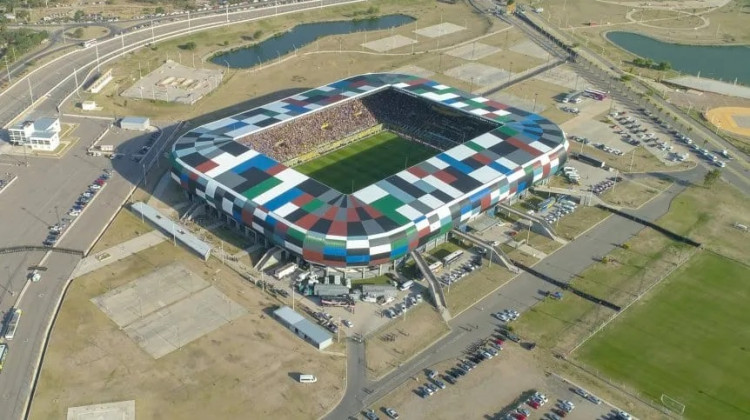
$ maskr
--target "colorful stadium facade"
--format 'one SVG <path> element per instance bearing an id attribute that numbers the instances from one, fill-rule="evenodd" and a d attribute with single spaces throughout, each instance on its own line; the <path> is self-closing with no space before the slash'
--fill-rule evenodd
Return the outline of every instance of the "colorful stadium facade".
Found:
<path id="1" fill-rule="evenodd" d="M 193 197 L 198 197 L 214 208 L 310 263 L 336 267 L 376 266 L 394 261 L 484 211 L 554 174 L 567 160 L 568 141 L 559 127 L 543 117 L 419 77 L 397 74 L 365 74 L 345 79 L 195 128 L 178 139 L 172 150 L 172 176 Z M 499 127 L 351 194 L 342 193 L 235 141 L 249 134 L 277 124 L 294 124 L 294 118 L 385 88 L 393 88 L 499 123 Z"/>

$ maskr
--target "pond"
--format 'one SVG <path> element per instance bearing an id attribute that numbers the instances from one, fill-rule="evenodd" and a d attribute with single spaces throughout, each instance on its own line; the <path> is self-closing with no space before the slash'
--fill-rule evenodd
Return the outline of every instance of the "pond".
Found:
<path id="1" fill-rule="evenodd" d="M 290 30 L 267 39 L 255 45 L 219 54 L 209 60 L 218 65 L 227 66 L 231 68 L 247 68 L 270 61 L 309 44 L 322 37 L 333 35 L 339 35 L 367 31 L 381 30 L 399 26 L 415 21 L 413 17 L 397 14 L 368 19 L 345 21 L 319 22 L 299 25 Z"/>
<path id="2" fill-rule="evenodd" d="M 670 63 L 672 68 L 682 73 L 720 80 L 731 83 L 735 82 L 750 86 L 750 46 L 721 46 L 687 45 L 662 42 L 652 38 L 631 32 L 613 31 L 606 34 L 607 39 L 622 48 L 641 57 L 651 59 L 657 62 L 666 61 Z"/>

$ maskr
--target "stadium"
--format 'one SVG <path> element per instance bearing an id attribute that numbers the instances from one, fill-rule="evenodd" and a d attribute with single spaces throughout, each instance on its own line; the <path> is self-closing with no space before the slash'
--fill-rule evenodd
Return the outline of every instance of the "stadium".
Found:
<path id="1" fill-rule="evenodd" d="M 419 77 L 399 74 L 367 74 L 351 77 L 197 127 L 180 137 L 171 149 L 172 177 L 186 190 L 191 200 L 204 200 L 206 208 L 249 236 L 282 248 L 290 255 L 317 265 L 341 268 L 376 267 L 391 264 L 480 214 L 554 174 L 566 162 L 568 143 L 562 130 L 546 118 Z"/>

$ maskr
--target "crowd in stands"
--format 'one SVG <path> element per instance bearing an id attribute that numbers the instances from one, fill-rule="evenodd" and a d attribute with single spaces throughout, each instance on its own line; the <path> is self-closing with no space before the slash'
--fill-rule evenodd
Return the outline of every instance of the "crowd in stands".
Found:
<path id="1" fill-rule="evenodd" d="M 374 115 L 364 106 L 360 100 L 351 100 L 330 108 L 314 112 L 296 119 L 247 136 L 238 141 L 282 162 L 313 150 L 319 146 L 357 133 L 378 124 Z"/>
<path id="2" fill-rule="evenodd" d="M 238 141 L 281 162 L 314 150 L 324 144 L 350 136 L 380 123 L 395 131 L 421 140 L 441 150 L 445 150 L 497 127 L 495 123 L 467 116 L 443 106 L 391 89 L 386 90 L 315 112 L 244 137 Z"/>
<path id="3" fill-rule="evenodd" d="M 431 144 L 441 150 L 446 150 L 493 129 L 497 127 L 497 123 L 466 115 L 460 111 L 391 89 L 388 89 L 375 95 L 371 95 L 361 99 L 365 106 L 372 111 L 377 119 L 395 131 L 420 139 Z"/>

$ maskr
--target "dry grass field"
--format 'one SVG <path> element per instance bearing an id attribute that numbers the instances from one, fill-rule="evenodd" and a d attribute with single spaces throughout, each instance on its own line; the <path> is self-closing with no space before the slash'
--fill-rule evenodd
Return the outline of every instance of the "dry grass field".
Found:
<path id="1" fill-rule="evenodd" d="M 652 187 L 641 182 L 624 179 L 616 184 L 614 189 L 610 189 L 600 197 L 608 203 L 623 207 L 633 208 L 637 208 L 662 192 L 670 183 L 664 180 L 664 187 Z"/>
<path id="2" fill-rule="evenodd" d="M 383 328 L 369 335 L 366 344 L 366 359 L 368 375 L 373 378 L 381 377 L 413 356 L 425 349 L 432 343 L 450 330 L 448 326 L 433 306 L 428 303 L 421 303 L 398 319 L 390 322 Z M 393 341 L 386 341 L 387 336 L 396 337 Z"/>
<path id="3" fill-rule="evenodd" d="M 574 40 L 604 55 L 614 62 L 622 61 L 626 63 L 635 56 L 617 47 L 605 39 L 604 34 L 609 31 L 625 31 L 636 32 L 670 42 L 690 44 L 742 44 L 750 42 L 750 31 L 746 30 L 748 6 L 746 0 L 730 0 L 721 8 L 703 8 L 680 7 L 679 3 L 673 2 L 669 5 L 673 10 L 666 10 L 667 6 L 660 10 L 640 8 L 645 5 L 653 8 L 657 3 L 634 1 L 570 0 L 563 2 L 552 0 L 540 0 L 533 3 L 545 9 L 542 15 L 535 15 L 557 28 L 568 33 Z M 644 75 L 657 76 L 662 72 L 639 70 Z"/>
<path id="4" fill-rule="evenodd" d="M 119 94 L 137 78 L 139 65 L 144 73 L 156 68 L 168 57 L 188 65 L 218 67 L 202 58 L 208 58 L 217 51 L 250 44 L 242 38 L 255 31 L 262 31 L 264 38 L 289 29 L 297 24 L 311 21 L 348 19 L 354 11 L 362 9 L 359 5 L 332 8 L 300 14 L 295 14 L 247 24 L 242 24 L 159 43 L 155 49 L 143 49 L 120 60 L 113 65 L 115 79 L 102 93 L 84 98 L 95 100 L 103 109 L 99 114 L 106 115 L 129 113 L 137 115 L 150 115 L 156 119 L 182 119 L 198 117 L 195 124 L 215 120 L 219 113 L 223 115 L 249 108 L 254 99 L 267 102 L 264 95 L 289 89 L 304 89 L 322 85 L 336 79 L 355 74 L 378 71 L 390 71 L 409 65 L 418 67 L 436 73 L 431 77 L 438 81 L 468 90 L 472 87 L 470 83 L 443 75 L 446 70 L 472 61 L 450 56 L 443 53 L 461 44 L 487 34 L 479 42 L 501 48 L 501 51 L 475 61 L 480 64 L 521 72 L 545 61 L 510 51 L 509 47 L 521 41 L 522 35 L 513 30 L 505 32 L 506 24 L 477 15 L 465 4 L 452 5 L 424 0 L 412 0 L 404 2 L 388 1 L 378 2 L 379 14 L 402 13 L 416 17 L 418 22 L 389 30 L 325 37 L 281 59 L 281 64 L 267 63 L 260 67 L 245 69 L 228 69 L 220 88 L 192 106 L 120 98 Z M 377 54 L 363 48 L 361 43 L 395 35 L 414 38 L 414 29 L 438 24 L 442 21 L 462 26 L 467 29 L 437 38 L 418 37 L 412 55 L 412 46 L 400 47 L 383 54 Z M 179 46 L 191 41 L 197 43 L 194 51 L 182 50 Z M 81 112 L 70 105 L 66 112 Z"/>
<path id="5" fill-rule="evenodd" d="M 126 208 L 122 208 L 119 212 L 110 225 L 92 249 L 90 254 L 95 254 L 100 252 L 153 230 L 153 227 L 148 222 L 144 223 L 136 216 Z"/>
<path id="6" fill-rule="evenodd" d="M 206 265 L 183 250 L 164 243 L 74 280 L 69 289 L 52 333 L 31 408 L 30 419 L 64 418 L 68 407 L 111 401 L 136 399 L 136 418 L 149 419 L 246 418 L 248 412 L 261 418 L 318 418 L 337 402 L 344 389 L 345 358 L 341 355 L 318 351 L 283 327 L 269 316 L 270 310 L 278 303 L 211 259 Z M 148 355 L 89 300 L 159 268 L 179 262 L 243 307 L 249 313 L 157 360 Z M 294 373 L 315 373 L 319 382 L 313 386 L 297 383 Z"/>
<path id="7" fill-rule="evenodd" d="M 498 264 L 493 264 L 490 268 L 487 261 L 483 260 L 483 267 L 456 283 L 451 285 L 450 289 L 445 289 L 445 294 L 448 308 L 452 316 L 454 317 L 474 304 L 489 293 L 495 290 L 504 284 L 512 278 L 513 274 Z"/>

